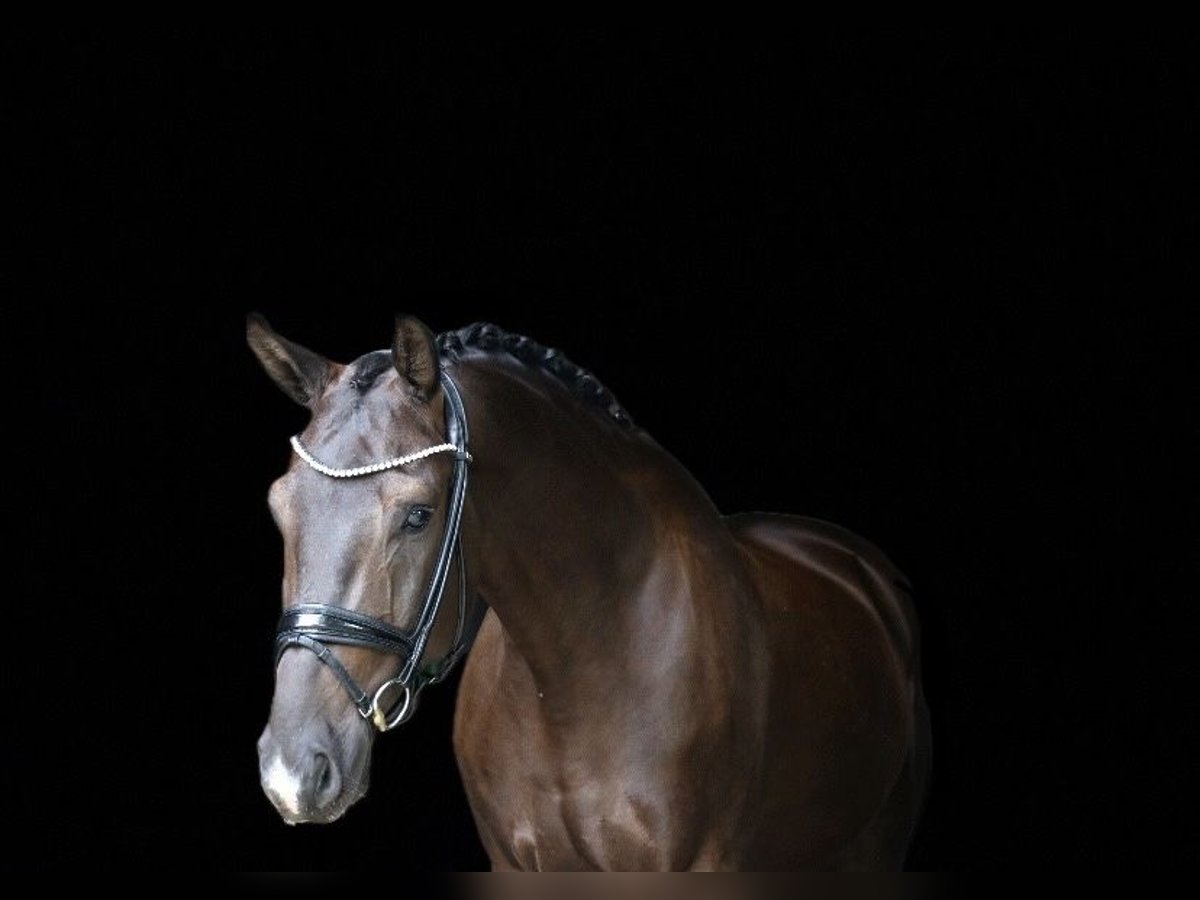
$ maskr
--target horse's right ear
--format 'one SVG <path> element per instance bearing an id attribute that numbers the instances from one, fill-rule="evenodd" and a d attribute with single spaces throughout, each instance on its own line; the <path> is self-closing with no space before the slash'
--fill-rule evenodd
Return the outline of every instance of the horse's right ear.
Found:
<path id="1" fill-rule="evenodd" d="M 310 408 L 332 379 L 334 372 L 334 364 L 324 357 L 286 339 L 274 332 L 265 318 L 257 313 L 250 313 L 247 317 L 247 343 L 269 376 L 286 394 L 298 403 Z"/>

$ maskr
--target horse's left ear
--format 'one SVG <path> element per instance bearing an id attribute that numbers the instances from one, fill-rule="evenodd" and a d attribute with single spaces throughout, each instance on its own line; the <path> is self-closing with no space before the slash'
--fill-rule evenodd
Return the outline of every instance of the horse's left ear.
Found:
<path id="1" fill-rule="evenodd" d="M 411 386 L 414 396 L 423 401 L 428 401 L 436 392 L 439 386 L 439 366 L 434 334 L 424 323 L 412 316 L 400 315 L 396 319 L 396 323 L 392 346 L 392 360 L 397 371 Z"/>

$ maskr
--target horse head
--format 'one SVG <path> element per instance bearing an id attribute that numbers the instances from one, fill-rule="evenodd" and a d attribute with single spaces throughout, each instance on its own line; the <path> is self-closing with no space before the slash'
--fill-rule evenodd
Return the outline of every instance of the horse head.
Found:
<path id="1" fill-rule="evenodd" d="M 247 327 L 247 342 L 269 376 L 288 396 L 312 412 L 306 428 L 291 441 L 295 451 L 287 471 L 270 486 L 267 502 L 283 540 L 282 612 L 277 633 L 275 683 L 269 718 L 258 743 L 262 788 L 287 823 L 333 821 L 367 792 L 373 736 L 410 718 L 421 688 L 444 677 L 468 647 L 481 610 L 469 606 L 458 531 L 466 483 L 466 419 L 453 382 L 441 372 L 433 334 L 414 317 L 398 317 L 390 350 L 375 351 L 343 366 L 280 336 L 259 316 L 251 315 Z"/>

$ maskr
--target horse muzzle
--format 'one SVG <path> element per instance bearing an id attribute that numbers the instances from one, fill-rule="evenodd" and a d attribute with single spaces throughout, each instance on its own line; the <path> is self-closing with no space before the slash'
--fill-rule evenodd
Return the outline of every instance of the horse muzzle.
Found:
<path id="1" fill-rule="evenodd" d="M 332 822 L 341 816 L 351 805 L 365 794 L 366 783 L 365 766 L 351 766 L 341 759 L 332 743 L 307 735 L 285 745 L 275 740 L 269 725 L 264 731 L 258 742 L 260 778 L 262 789 L 287 824 Z"/>

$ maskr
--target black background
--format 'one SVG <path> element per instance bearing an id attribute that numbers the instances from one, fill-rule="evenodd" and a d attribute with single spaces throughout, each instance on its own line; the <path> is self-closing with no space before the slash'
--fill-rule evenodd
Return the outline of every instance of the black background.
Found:
<path id="1" fill-rule="evenodd" d="M 258 787 L 255 743 L 268 711 L 281 556 L 264 498 L 307 414 L 271 386 L 244 345 L 244 314 L 258 309 L 285 335 L 342 362 L 387 345 L 395 312 L 413 312 L 438 331 L 485 319 L 559 349 L 602 378 L 639 423 L 690 468 L 723 510 L 790 510 L 836 521 L 876 541 L 914 581 L 925 631 L 927 683 L 936 737 L 934 790 L 910 863 L 927 870 L 1150 865 L 1195 841 L 1175 786 L 1193 713 L 1184 615 L 1195 594 L 1180 586 L 1196 555 L 1183 442 L 1194 434 L 1194 331 L 1187 326 L 1196 112 L 1183 51 L 1163 34 L 994 35 L 883 31 L 789 35 L 377 31 L 358 34 L 170 31 L 10 37 L 23 62 L 9 114 L 17 233 L 8 295 L 10 510 L 22 535 L 4 680 L 12 705 L 6 750 L 18 839 L 4 851 L 15 865 L 162 863 L 214 869 L 484 868 L 448 742 L 454 684 L 427 694 L 417 720 L 378 743 L 370 795 L 330 827 L 284 827 Z"/>

